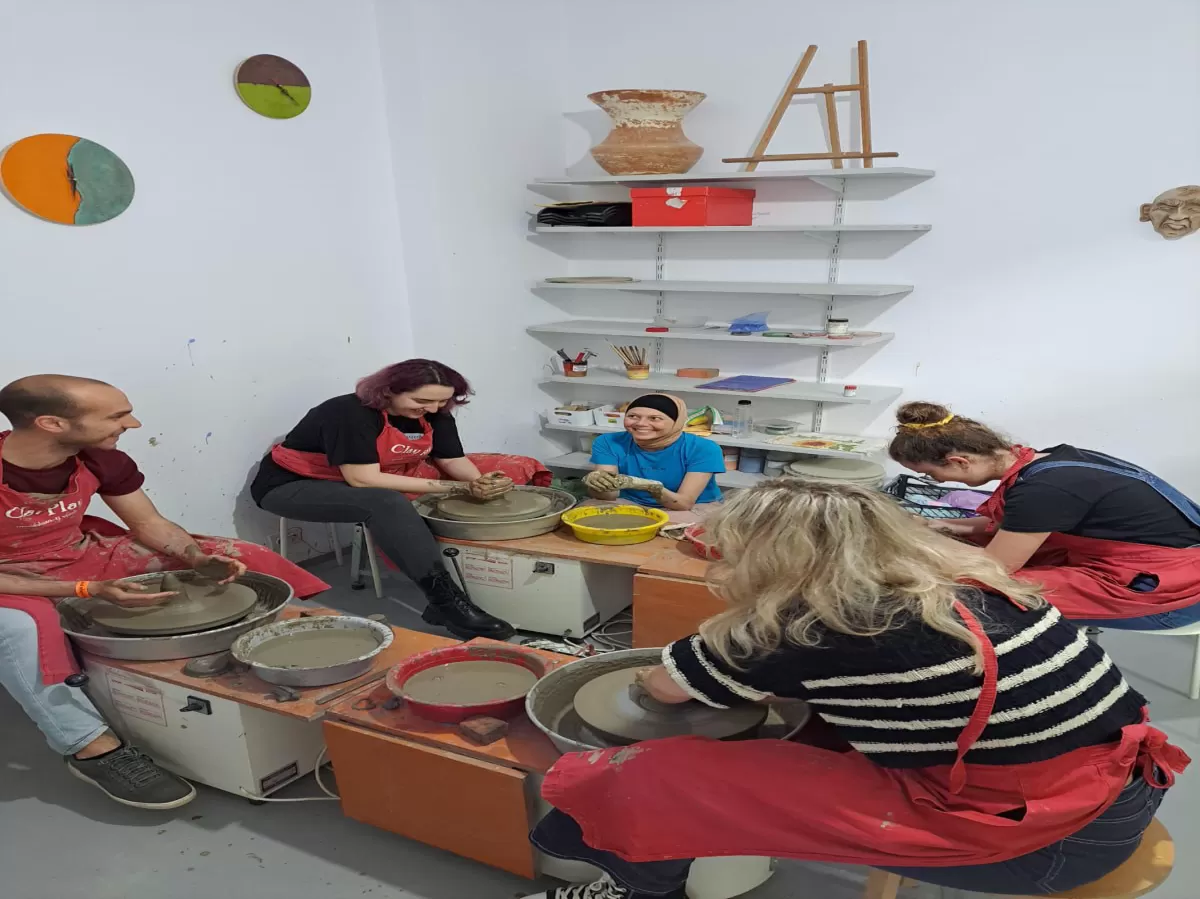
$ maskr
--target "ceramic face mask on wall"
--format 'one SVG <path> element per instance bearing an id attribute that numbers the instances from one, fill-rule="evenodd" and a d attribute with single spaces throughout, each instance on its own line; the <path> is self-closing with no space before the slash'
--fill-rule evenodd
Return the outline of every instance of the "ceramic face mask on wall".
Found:
<path id="1" fill-rule="evenodd" d="M 1200 185 L 1185 185 L 1161 193 L 1152 203 L 1141 205 L 1140 222 L 1151 222 L 1155 230 L 1165 239 L 1174 240 L 1192 233 L 1200 228 Z"/>

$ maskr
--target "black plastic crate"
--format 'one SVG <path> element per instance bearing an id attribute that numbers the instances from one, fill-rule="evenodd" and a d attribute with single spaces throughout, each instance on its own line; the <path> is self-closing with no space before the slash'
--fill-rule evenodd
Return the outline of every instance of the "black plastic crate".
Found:
<path id="1" fill-rule="evenodd" d="M 907 475 L 899 475 L 884 486 L 883 491 L 895 497 L 904 509 L 922 517 L 933 519 L 960 519 L 974 517 L 978 514 L 973 511 L 948 507 L 924 505 L 911 499 L 917 496 L 929 499 L 938 499 L 950 493 L 965 490 L 983 493 L 992 492 L 960 486 L 948 486 L 925 479 Z"/>

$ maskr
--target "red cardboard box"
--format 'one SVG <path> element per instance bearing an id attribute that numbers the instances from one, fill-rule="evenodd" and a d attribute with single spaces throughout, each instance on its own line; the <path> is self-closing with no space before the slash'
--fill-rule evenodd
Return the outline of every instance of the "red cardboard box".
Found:
<path id="1" fill-rule="evenodd" d="M 632 208 L 632 222 L 634 227 L 710 226 L 719 225 L 748 226 L 752 224 L 754 190 L 711 187 L 656 187 L 631 189 Z"/>

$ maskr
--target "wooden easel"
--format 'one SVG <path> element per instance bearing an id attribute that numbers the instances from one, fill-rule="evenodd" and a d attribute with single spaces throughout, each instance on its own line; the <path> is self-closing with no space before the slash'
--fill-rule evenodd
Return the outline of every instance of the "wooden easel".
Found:
<path id="1" fill-rule="evenodd" d="M 898 152 L 872 152 L 867 51 L 867 42 L 861 39 L 857 45 L 858 74 L 856 83 L 844 85 L 825 84 L 819 87 L 800 88 L 800 84 L 818 49 L 817 45 L 810 45 L 794 71 L 786 88 L 771 116 L 761 137 L 751 156 L 722 159 L 727 163 L 747 163 L 745 171 L 754 171 L 760 162 L 772 162 L 814 160 L 831 160 L 835 169 L 843 169 L 843 159 L 862 159 L 864 167 L 871 168 L 875 158 L 898 157 Z M 823 94 L 829 127 L 830 152 L 805 154 L 765 154 L 766 150 L 789 105 L 796 95 Z M 840 92 L 858 92 L 862 148 L 861 152 L 842 152 L 835 100 L 835 94 Z"/>

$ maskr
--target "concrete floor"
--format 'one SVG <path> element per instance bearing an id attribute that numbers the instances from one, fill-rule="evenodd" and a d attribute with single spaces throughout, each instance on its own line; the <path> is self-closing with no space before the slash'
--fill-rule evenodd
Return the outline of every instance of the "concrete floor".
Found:
<path id="1" fill-rule="evenodd" d="M 4 722 L 0 762 L 0 898 L 15 899 L 205 899 L 226 896 L 271 899 L 510 899 L 544 887 L 344 818 L 336 802 L 278 803 L 255 807 L 241 799 L 201 786 L 196 801 L 174 812 L 156 813 L 123 808 L 67 774 L 61 761 L 46 748 L 39 733 L 6 694 L 0 693 L 0 721 Z M 1176 691 L 1187 682 L 1192 642 L 1184 638 L 1156 638 L 1110 631 L 1101 638 L 1131 682 L 1152 700 L 1155 723 L 1188 752 L 1200 760 L 1200 706 Z M 1200 875 L 1200 766 L 1182 778 L 1165 802 L 1160 817 L 1175 837 L 1177 853 L 1175 874 L 1154 896 L 1158 899 L 1192 899 Z M 783 861 L 774 878 L 746 899 L 859 899 L 864 869 Z M 420 598 L 410 585 L 389 577 L 386 599 L 377 601 L 370 589 L 356 593 L 346 588 L 346 572 L 327 564 L 315 569 L 336 587 L 320 601 L 352 613 L 384 612 L 395 625 L 430 631 L 419 619 Z M 276 794 L 283 799 L 320 795 L 309 778 Z M 967 894 L 922 885 L 905 893 L 904 897 L 962 897 Z"/>

